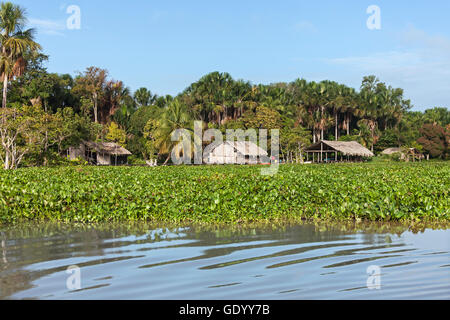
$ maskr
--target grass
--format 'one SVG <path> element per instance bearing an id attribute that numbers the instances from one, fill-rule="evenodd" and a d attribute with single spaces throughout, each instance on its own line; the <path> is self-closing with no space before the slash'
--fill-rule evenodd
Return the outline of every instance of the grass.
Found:
<path id="1" fill-rule="evenodd" d="M 144 167 L 72 167 L 19 169 L 15 171 L 0 171 L 0 224 L 12 224 L 27 221 L 50 221 L 90 223 L 96 222 L 146 221 L 235 223 L 240 222 L 315 219 L 343 221 L 355 220 L 386 221 L 450 221 L 450 165 L 446 162 L 423 162 L 419 163 L 388 163 L 309 165 L 281 165 L 278 174 L 272 177 L 260 175 L 260 166 L 189 166 L 148 168 Z"/>

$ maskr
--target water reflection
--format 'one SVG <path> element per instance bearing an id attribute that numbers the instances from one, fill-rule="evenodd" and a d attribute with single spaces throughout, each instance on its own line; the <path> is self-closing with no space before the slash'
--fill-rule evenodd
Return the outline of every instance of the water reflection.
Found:
<path id="1" fill-rule="evenodd" d="M 25 225 L 1 228 L 2 261 L 0 271 L 0 299 L 234 299 L 238 297 L 245 299 L 357 299 L 450 298 L 450 285 L 449 250 L 450 230 L 445 226 L 407 226 L 399 224 L 312 224 L 305 222 L 239 226 L 135 224 L 72 225 L 58 224 Z M 383 271 L 382 290 L 368 290 L 366 286 L 366 268 L 371 265 L 379 265 Z M 66 289 L 67 268 L 73 264 L 81 268 L 82 289 L 73 291 Z M 440 239 L 439 247 L 435 239 Z"/>

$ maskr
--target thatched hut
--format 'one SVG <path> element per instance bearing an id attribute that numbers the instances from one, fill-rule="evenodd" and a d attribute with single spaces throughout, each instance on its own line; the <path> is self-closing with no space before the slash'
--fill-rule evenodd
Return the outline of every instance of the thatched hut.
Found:
<path id="1" fill-rule="evenodd" d="M 388 148 L 382 151 L 381 154 L 384 155 L 392 155 L 396 153 L 402 153 L 402 148 L 392 147 L 393 148 Z"/>
<path id="2" fill-rule="evenodd" d="M 355 141 L 346 142 L 344 141 L 329 141 L 323 140 L 308 147 L 305 151 L 307 155 L 307 160 L 308 162 L 311 156 L 313 162 L 327 162 L 350 161 L 362 161 L 375 155 L 372 152 L 357 142 Z"/>
<path id="3" fill-rule="evenodd" d="M 204 162 L 207 164 L 257 164 L 263 162 L 265 162 L 261 159 L 268 158 L 268 152 L 256 145 L 255 143 L 247 141 L 236 141 L 232 142 L 226 141 L 217 146 L 208 153 L 204 154 Z"/>
<path id="4" fill-rule="evenodd" d="M 399 156 L 400 160 L 409 161 L 417 161 L 415 160 L 420 161 L 424 159 L 425 159 L 425 157 L 420 151 L 415 148 L 399 148 L 393 147 L 395 148 L 388 148 L 382 151 L 381 154 L 383 155 L 387 155 L 391 156 L 395 154 L 399 154 Z"/>
<path id="5" fill-rule="evenodd" d="M 111 165 L 115 166 L 120 165 L 124 165 L 128 164 L 128 156 L 132 154 L 132 153 L 121 146 L 115 143 L 111 142 L 95 142 L 83 141 L 79 147 L 73 147 L 69 148 L 68 153 L 69 158 L 72 160 L 79 158 L 85 159 L 87 161 L 91 164 L 96 165 Z"/>

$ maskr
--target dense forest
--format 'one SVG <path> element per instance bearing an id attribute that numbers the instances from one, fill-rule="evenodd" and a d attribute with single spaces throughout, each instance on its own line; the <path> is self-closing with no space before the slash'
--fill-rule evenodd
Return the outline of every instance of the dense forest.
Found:
<path id="1" fill-rule="evenodd" d="M 394 88 L 372 75 L 363 78 L 358 90 L 336 82 L 327 80 L 319 82 L 298 79 L 292 82 L 265 84 L 253 84 L 248 81 L 235 79 L 228 73 L 214 72 L 206 75 L 176 96 L 161 96 L 144 87 L 132 92 L 121 80 L 115 80 L 108 71 L 94 66 L 87 67 L 85 71 L 75 75 L 50 73 L 45 66 L 49 58 L 35 39 L 34 29 L 26 29 L 26 21 L 23 8 L 9 3 L 2 3 L 0 10 L 0 71 L 2 83 L 2 107 L 0 111 L 0 125 L 1 143 L 0 156 L 4 168 L 11 169 L 21 166 L 55 165 L 63 163 L 67 148 L 78 145 L 82 140 L 103 141 L 113 141 L 125 147 L 133 153 L 131 163 L 139 163 L 143 160 L 156 158 L 162 163 L 167 163 L 170 152 L 175 143 L 171 141 L 171 133 L 178 128 L 193 128 L 193 120 L 202 120 L 206 128 L 216 128 L 224 132 L 228 129 L 280 129 L 280 144 L 281 157 L 286 160 L 299 156 L 301 149 L 319 140 L 357 141 L 377 153 L 389 147 L 413 147 L 435 158 L 445 159 L 449 157 L 450 130 L 450 113 L 446 107 L 433 107 L 424 112 L 412 111 L 413 103 L 405 97 L 402 88 Z"/>

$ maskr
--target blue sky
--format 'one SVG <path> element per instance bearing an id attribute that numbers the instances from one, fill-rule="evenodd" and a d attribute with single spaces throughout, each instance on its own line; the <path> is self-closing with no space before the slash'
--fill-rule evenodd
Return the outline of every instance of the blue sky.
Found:
<path id="1" fill-rule="evenodd" d="M 359 88 L 363 76 L 373 74 L 392 86 L 404 88 L 406 97 L 412 100 L 415 111 L 437 106 L 450 106 L 450 1 L 446 0 L 422 1 L 402 1 L 361 0 L 273 1 L 257 0 L 199 1 L 99 0 L 91 1 L 21 0 L 12 2 L 26 7 L 30 25 L 38 30 L 37 38 L 50 58 L 48 69 L 53 72 L 73 74 L 93 65 L 108 69 L 112 78 L 122 81 L 134 91 L 140 87 L 145 87 L 160 95 L 178 93 L 207 73 L 214 71 L 229 72 L 234 78 L 249 80 L 253 83 L 269 83 L 303 78 L 317 81 L 328 79 Z M 70 5 L 78 5 L 81 11 L 81 29 L 67 30 L 66 21 L 70 15 L 65 12 Z M 366 11 L 370 5 L 377 5 L 381 10 L 381 30 L 369 30 L 365 24 L 370 15 Z"/>

